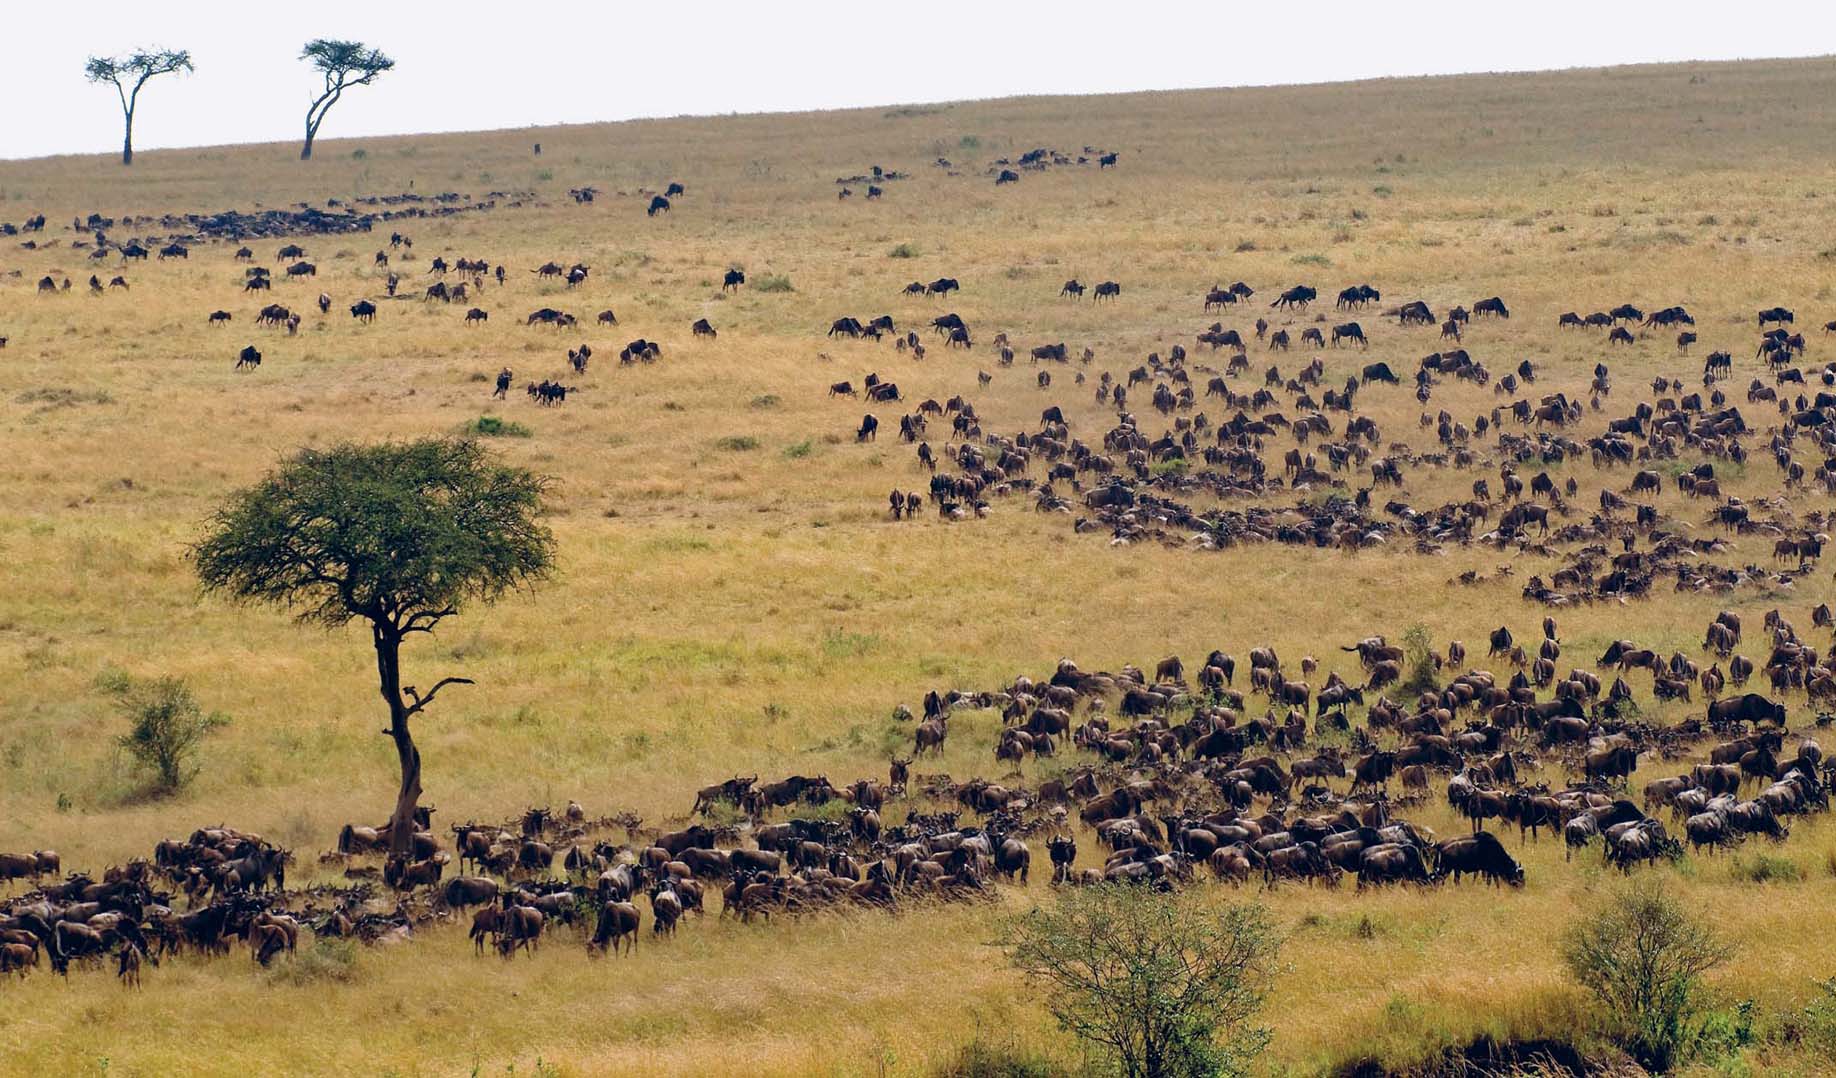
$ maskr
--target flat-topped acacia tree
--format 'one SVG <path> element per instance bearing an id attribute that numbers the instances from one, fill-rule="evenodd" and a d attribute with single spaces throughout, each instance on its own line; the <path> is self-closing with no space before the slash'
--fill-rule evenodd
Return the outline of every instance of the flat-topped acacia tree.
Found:
<path id="1" fill-rule="evenodd" d="M 362 620 L 371 630 L 381 691 L 402 776 L 390 827 L 392 855 L 408 855 L 421 785 L 421 761 L 409 724 L 448 685 L 473 683 L 465 677 L 442 677 L 424 693 L 402 682 L 400 650 L 412 634 L 429 633 L 471 601 L 486 604 L 546 579 L 553 570 L 553 537 L 540 520 L 547 480 L 523 469 L 494 462 L 475 441 L 431 439 L 417 441 L 303 450 L 256 484 L 234 493 L 210 521 L 207 533 L 190 551 L 204 590 L 241 602 L 276 605 L 293 612 L 300 621 L 331 628 Z"/>
<path id="2" fill-rule="evenodd" d="M 330 109 L 349 87 L 371 84 L 378 76 L 394 67 L 395 61 L 380 50 L 355 42 L 316 38 L 305 45 L 300 58 L 307 61 L 323 78 L 323 90 L 311 101 L 305 123 L 305 137 L 300 156 L 300 160 L 309 160 L 320 127 Z"/>
<path id="3" fill-rule="evenodd" d="M 124 57 L 88 57 L 85 67 L 86 78 L 93 83 L 108 83 L 116 88 L 124 115 L 123 166 L 130 166 L 133 160 L 133 129 L 140 91 L 149 80 L 159 75 L 194 71 L 191 55 L 186 50 L 140 49 Z"/>

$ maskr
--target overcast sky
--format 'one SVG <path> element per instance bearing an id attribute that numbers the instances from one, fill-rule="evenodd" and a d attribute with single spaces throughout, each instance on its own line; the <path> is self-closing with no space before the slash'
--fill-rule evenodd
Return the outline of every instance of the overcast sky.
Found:
<path id="1" fill-rule="evenodd" d="M 1245 85 L 1681 60 L 1821 55 L 1836 52 L 1836 5 L 1827 1 L 1537 0 L 1522 4 L 1312 0 L 1244 5 L 1228 2 L 882 0 L 666 3 L 353 2 L 328 0 L 281 6 L 204 0 L 13 0 L 5 5 L 5 55 L 0 60 L 0 158 L 119 150 L 121 117 L 113 91 L 83 81 L 85 55 L 122 53 L 143 45 L 190 49 L 197 73 L 160 77 L 143 94 L 135 131 L 137 149 L 298 139 L 316 78 L 296 56 L 311 37 L 352 38 L 383 48 L 400 66 L 372 86 L 349 91 L 324 125 L 321 138 L 478 129 L 675 115 L 833 108 L 1004 96 Z"/>

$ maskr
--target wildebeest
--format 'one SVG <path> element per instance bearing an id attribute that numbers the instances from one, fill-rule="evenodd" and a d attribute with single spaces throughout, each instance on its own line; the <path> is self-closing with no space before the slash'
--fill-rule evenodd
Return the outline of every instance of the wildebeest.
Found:
<path id="1" fill-rule="evenodd" d="M 351 306 L 350 311 L 353 318 L 361 322 L 372 322 L 377 312 L 376 304 L 366 299 Z"/>
<path id="2" fill-rule="evenodd" d="M 693 336 L 701 337 L 716 338 L 718 334 L 705 317 L 694 322 L 691 327 L 691 332 Z"/>
<path id="3" fill-rule="evenodd" d="M 248 345 L 239 353 L 235 368 L 239 370 L 248 367 L 259 367 L 262 361 L 262 354 L 252 345 Z"/>
<path id="4" fill-rule="evenodd" d="M 722 285 L 722 291 L 735 290 L 744 285 L 746 280 L 744 272 L 737 268 L 730 268 L 725 273 Z"/>
<path id="5" fill-rule="evenodd" d="M 1096 300 L 1101 300 L 1105 298 L 1114 299 L 1120 295 L 1121 289 L 1120 284 L 1114 281 L 1105 281 L 1095 286 L 1092 297 Z"/>
<path id="6" fill-rule="evenodd" d="M 647 216 L 654 217 L 659 213 L 668 213 L 671 208 L 670 200 L 662 195 L 654 195 L 647 208 Z"/>

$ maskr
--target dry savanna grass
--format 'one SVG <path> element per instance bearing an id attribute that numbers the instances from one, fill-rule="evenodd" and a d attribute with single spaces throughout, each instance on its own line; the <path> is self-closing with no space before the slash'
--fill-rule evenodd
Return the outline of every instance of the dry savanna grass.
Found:
<path id="1" fill-rule="evenodd" d="M 1500 294 L 1515 317 L 1472 327 L 1466 346 L 1498 373 L 1533 358 L 1545 391 L 1583 392 L 1595 361 L 1611 358 L 1618 395 L 1646 394 L 1653 374 L 1697 375 L 1707 350 L 1733 350 L 1737 388 L 1753 375 L 1754 309 L 1794 307 L 1817 365 L 1832 357 L 1815 327 L 1836 316 L 1836 65 L 1816 59 L 707 119 L 322 144 L 308 165 L 278 145 L 142 153 L 130 172 L 101 157 L 0 163 L 0 219 L 51 218 L 42 250 L 5 241 L 0 280 L 0 504 L 0 849 L 58 848 L 66 866 L 101 867 L 218 821 L 261 832 L 313 858 L 346 822 L 384 819 L 395 778 L 365 639 L 201 599 L 183 552 L 219 500 L 302 446 L 464 432 L 488 414 L 527 429 L 491 442 L 505 458 L 551 475 L 561 573 L 549 588 L 456 618 L 406 652 L 409 681 L 465 673 L 418 728 L 437 825 L 567 801 L 677 822 L 698 786 L 738 773 L 879 776 L 912 733 L 891 714 L 932 688 L 990 689 L 1070 655 L 1089 670 L 1265 644 L 1360 680 L 1342 643 L 1419 624 L 1475 648 L 1501 622 L 1533 641 L 1543 612 L 1518 593 L 1550 560 L 1477 545 L 1424 556 L 1401 545 L 1351 552 L 1268 545 L 1205 553 L 1081 534 L 1023 497 L 996 500 L 987 520 L 889 522 L 887 490 L 925 487 L 890 407 L 826 397 L 828 384 L 878 371 L 916 400 L 968 394 L 989 431 L 1031 430 L 1050 403 L 1090 442 L 1113 422 L 1091 393 L 1098 371 L 1122 373 L 1219 319 L 1242 329 L 1264 306 L 1204 315 L 1205 289 L 1243 279 L 1266 297 L 1302 281 L 1330 296 L 1360 281 L 1440 309 Z M 474 959 L 462 928 L 441 928 L 400 949 L 303 956 L 264 974 L 245 959 L 168 961 L 128 993 L 100 973 L 34 977 L 0 987 L 0 1069 L 16 1073 L 446 1073 L 551 1064 L 563 1073 L 924 1073 L 978 1034 L 1067 1062 L 1076 1058 L 989 944 L 995 910 L 978 904 L 742 926 L 709 918 L 629 959 L 590 961 L 565 933 L 513 963 Z M 1476 1037 L 1570 1036 L 1583 1006 L 1558 969 L 1553 942 L 1563 924 L 1612 882 L 1593 852 L 1570 863 L 1549 839 L 1522 848 L 1528 886 L 1355 894 L 1287 885 L 1263 896 L 1291 935 L 1270 1013 L 1274 1070 L 1310 1074 L 1366 1057 L 1399 1068 Z M 534 192 L 522 206 L 395 222 L 373 236 L 301 237 L 320 276 L 244 297 L 232 244 L 202 244 L 188 261 L 91 267 L 67 226 L 72 216 L 200 212 L 408 192 Z M 1739 945 L 1715 990 L 1782 1015 L 1836 970 L 1821 930 L 1835 911 L 1836 828 L 1801 820 L 1783 847 L 1800 881 L 1744 883 L 1728 855 L 1656 869 Z M 202 775 L 178 798 L 149 801 L 111 741 L 121 721 L 95 683 L 115 671 L 183 677 L 233 724 L 206 745 Z M 1791 588 L 1675 594 L 1561 611 L 1565 670 L 1621 637 L 1695 656 L 1715 611 L 1782 609 L 1803 628 L 1831 587 L 1823 569 Z M 507 263 L 512 277 L 473 299 L 492 319 L 467 329 L 463 305 L 387 300 L 373 256 L 393 226 L 414 239 L 403 292 L 418 292 L 434 255 Z M 1609 356 L 1599 335 L 1555 330 L 1556 314 L 1627 303 L 1689 306 L 1703 339 L 1686 358 L 1660 333 Z M 892 314 L 900 328 L 959 311 L 979 341 L 965 354 L 926 334 L 926 359 L 822 335 L 835 317 Z M 1438 339 L 1364 312 L 1369 354 L 1323 350 L 1329 386 L 1377 358 L 1407 373 Z M 920 771 L 995 777 L 996 716 L 974 712 Z M 998 370 L 986 339 L 1094 349 L 1085 387 L 1063 366 L 1043 391 L 1026 362 Z M 995 157 L 1088 146 L 1121 152 L 1118 168 L 1058 167 L 997 189 L 985 169 Z M 1406 387 L 1361 396 L 1389 440 L 1431 444 Z M 577 387 L 563 407 L 489 399 L 490 378 L 502 367 Z M 1474 474 L 1421 467 L 1406 475 L 1416 505 L 1462 497 Z M 880 200 L 838 199 L 835 181 L 879 165 L 905 173 Z M 1748 1050 L 1752 1071 L 1826 1071 L 1814 1052 L 1775 1045 Z M 1723 487 L 1750 500 L 1774 492 L 1778 474 L 1761 453 Z M 1495 403 L 1491 390 L 1449 383 L 1434 402 L 1467 419 Z M 1056 298 L 1069 277 L 1124 285 L 1113 305 Z M 593 267 L 579 289 L 541 283 L 527 271 L 549 259 Z M 265 301 L 306 312 L 297 337 L 252 324 Z M 640 335 L 663 343 L 660 363 L 620 368 L 618 346 Z M 578 330 L 526 328 L 522 316 L 548 304 L 582 316 Z M 964 287 L 946 301 L 901 296 L 905 283 L 949 275 Z M 670 214 L 646 218 L 642 194 L 676 180 L 688 187 Z M 1706 530 L 1705 507 L 1667 487 L 1659 507 Z M 1002 889 L 1001 908 L 1046 899 L 1043 846 L 1030 889 Z M 1591 497 L 1604 479 L 1583 460 L 1551 471 Z M 1447 835 L 1463 828 L 1438 797 L 1413 815 Z M 789 289 L 720 291 L 729 265 Z M 1635 680 L 1646 717 L 1677 722 L 1701 706 L 1655 703 Z M 1724 564 L 1767 563 L 1770 540 L 1746 536 Z M 126 274 L 131 291 L 85 295 L 89 273 Z M 564 350 L 587 340 L 597 352 L 586 374 L 566 370 Z M 864 410 L 885 424 L 876 443 L 852 440 Z M 77 282 L 64 296 L 34 294 L 45 273 Z M 344 313 L 366 296 L 383 308 L 367 327 Z M 247 343 L 265 355 L 258 371 L 231 370 Z M 1634 786 L 1682 764 L 1646 760 Z M 1065 763 L 1025 766 L 1028 785 Z M 283 239 L 252 243 L 266 265 Z M 703 316 L 719 339 L 690 339 Z"/>

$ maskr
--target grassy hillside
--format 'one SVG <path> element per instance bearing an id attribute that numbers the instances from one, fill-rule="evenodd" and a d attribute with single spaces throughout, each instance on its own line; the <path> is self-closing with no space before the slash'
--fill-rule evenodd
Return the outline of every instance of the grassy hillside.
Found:
<path id="1" fill-rule="evenodd" d="M 1836 316 L 1836 62 L 1812 60 L 983 103 L 322 143 L 306 165 L 286 145 L 144 152 L 129 171 L 102 157 L 0 163 L 0 220 L 51 219 L 38 250 L 0 244 L 0 536 L 0 849 L 58 848 L 66 866 L 101 868 L 218 821 L 260 832 L 314 860 L 346 821 L 381 822 L 395 783 L 365 639 L 201 599 L 183 552 L 219 500 L 301 446 L 461 432 L 490 414 L 527 428 L 492 448 L 553 478 L 559 580 L 536 595 L 458 617 L 407 651 L 408 679 L 467 674 L 419 727 L 436 826 L 579 798 L 592 815 L 633 810 L 654 826 L 681 821 L 698 786 L 738 773 L 879 776 L 912 735 L 891 713 L 933 688 L 992 689 L 1072 656 L 1088 670 L 1265 645 L 1361 681 L 1344 643 L 1420 623 L 1473 649 L 1501 622 L 1532 641 L 1544 612 L 1518 594 L 1550 558 L 1477 545 L 1424 556 L 1403 545 L 1352 552 L 1267 544 L 1211 554 L 1148 543 L 1117 547 L 1020 497 L 995 501 L 987 520 L 890 522 L 885 494 L 927 481 L 896 436 L 898 408 L 828 398 L 829 383 L 880 372 L 916 400 L 970 395 L 988 432 L 1031 430 L 1049 403 L 1093 443 L 1114 421 L 1092 389 L 1220 319 L 1245 331 L 1264 303 L 1220 316 L 1200 310 L 1206 288 L 1243 279 L 1264 299 L 1303 281 L 1330 295 L 1359 281 L 1439 309 L 1500 294 L 1516 317 L 1472 328 L 1466 345 L 1499 373 L 1530 357 L 1546 372 L 1536 389 L 1583 395 L 1595 361 L 1612 360 L 1618 414 L 1661 373 L 1697 381 L 1706 350 L 1735 352 L 1734 398 L 1753 375 L 1754 309 L 1795 307 L 1815 365 L 1833 358 L 1815 327 Z M 743 926 L 710 918 L 628 960 L 593 962 L 565 935 L 513 964 L 474 959 L 461 928 L 335 963 L 262 973 L 244 959 L 168 962 L 130 994 L 99 973 L 34 977 L 0 990 L 0 1069 L 23 1073 L 480 1072 L 543 1061 L 570 1072 L 922 1073 L 979 1032 L 1064 1056 L 1043 1012 L 987 946 L 993 911 L 978 905 Z M 1287 886 L 1264 896 L 1293 935 L 1272 1012 L 1274 1068 L 1308 1074 L 1365 1056 L 1400 1066 L 1477 1035 L 1550 1036 L 1573 1028 L 1581 1002 L 1558 975 L 1551 940 L 1610 874 L 1548 840 L 1522 848 L 1529 885 L 1364 895 Z M 302 237 L 319 277 L 244 297 L 233 243 L 201 245 L 188 261 L 91 267 L 70 218 L 250 209 L 413 193 L 535 192 L 522 206 L 387 223 L 374 236 Z M 1835 912 L 1836 826 L 1805 820 L 1781 849 L 1800 882 L 1743 883 L 1756 851 L 1656 869 L 1736 936 L 1741 951 L 1716 986 L 1775 1015 L 1800 1005 L 1836 962 L 1805 938 Z M 181 798 L 149 801 L 111 739 L 120 724 L 97 680 L 113 672 L 187 677 L 206 706 L 233 717 Z M 1795 588 L 1674 593 L 1560 611 L 1566 670 L 1622 637 L 1695 656 L 1715 611 L 1784 609 L 1804 631 L 1830 587 L 1822 569 Z M 467 329 L 463 305 L 383 300 L 383 270 L 371 261 L 393 227 L 414 239 L 402 293 L 417 296 L 432 256 L 485 258 L 512 271 L 473 300 L 491 320 Z M 1558 313 L 1688 304 L 1703 341 L 1682 359 L 1662 333 L 1608 356 L 1600 336 L 1556 331 Z M 926 359 L 823 335 L 835 317 L 892 314 L 902 331 L 954 309 L 977 331 L 967 355 L 926 334 Z M 1322 350 L 1329 387 L 1378 358 L 1407 373 L 1438 339 L 1366 312 L 1369 354 Z M 971 713 L 922 772 L 996 777 L 997 715 Z M 990 162 L 1035 148 L 1119 150 L 1119 168 L 1066 165 L 996 188 Z M 1361 397 L 1389 441 L 1433 447 L 1406 386 Z M 1410 469 L 1406 495 L 1419 506 L 1458 498 L 1495 469 Z M 579 388 L 562 408 L 488 397 L 503 366 Z M 1055 340 L 1097 355 L 1039 390 L 1023 347 Z M 880 200 L 838 199 L 836 180 L 880 166 L 905 173 Z M 1491 389 L 1449 382 L 1431 405 L 1466 419 L 1498 403 Z M 1776 471 L 1760 454 L 1722 486 L 1750 500 L 1776 493 Z M 1753 1071 L 1824 1069 L 1816 1056 L 1771 1044 L 1747 1053 Z M 1124 284 L 1114 305 L 1057 299 L 1067 277 Z M 252 325 L 266 301 L 305 312 L 297 337 Z M 621 368 L 617 348 L 638 335 L 663 342 L 659 364 Z M 549 259 L 593 267 L 573 291 L 527 272 Z M 582 316 L 578 331 L 525 328 L 524 315 L 548 304 Z M 948 302 L 900 295 L 905 283 L 949 275 L 964 285 Z M 1608 476 L 1579 460 L 1550 472 L 1579 481 L 1584 511 Z M 1447 835 L 1461 830 L 1438 787 L 1415 817 Z M 668 215 L 644 216 L 645 195 L 677 180 L 689 189 Z M 1749 535 L 1719 562 L 1766 564 L 1772 540 Z M 1043 845 L 1032 885 L 1000 899 L 1015 909 L 1046 896 Z M 1694 522 L 1707 510 L 1666 485 L 1659 507 Z M 1660 722 L 1702 710 L 1652 701 L 1639 678 L 1639 704 Z M 1004 330 L 1023 358 L 1000 370 L 986 341 Z M 583 376 L 566 370 L 564 350 L 587 340 L 597 354 Z M 85 295 L 90 273 L 126 275 L 131 290 Z M 1252 346 L 1253 370 L 1306 363 Z M 884 423 L 876 443 L 852 440 L 864 410 Z M 383 308 L 368 327 L 343 312 L 365 296 Z M 68 295 L 34 294 L 45 274 L 76 281 Z M 754 283 L 723 296 L 720 275 L 734 264 Z M 249 342 L 265 354 L 257 372 L 230 369 Z M 1633 786 L 1686 764 L 1647 760 Z M 1827 497 L 1796 493 L 1793 510 L 1827 509 Z M 266 265 L 284 239 L 252 243 Z M 111 239 L 166 231 L 124 224 Z M 1144 430 L 1164 427 L 1140 396 Z M 689 337 L 704 316 L 720 338 Z"/>

